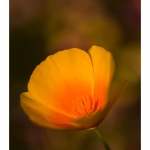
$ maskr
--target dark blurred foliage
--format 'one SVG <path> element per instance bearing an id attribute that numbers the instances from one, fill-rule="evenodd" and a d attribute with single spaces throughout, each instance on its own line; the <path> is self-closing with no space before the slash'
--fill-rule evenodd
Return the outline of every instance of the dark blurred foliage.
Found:
<path id="1" fill-rule="evenodd" d="M 108 142 L 113 150 L 140 150 L 140 122 L 141 118 L 140 113 L 141 104 L 140 93 L 140 0 L 82 0 L 78 1 L 66 0 L 21 0 L 10 0 L 10 150 L 83 150 L 95 150 L 104 149 L 99 140 L 92 130 L 78 131 L 57 131 L 38 127 L 31 122 L 20 107 L 20 93 L 27 91 L 27 84 L 31 74 L 35 67 L 49 55 L 61 50 L 76 47 L 87 50 L 93 45 L 101 46 L 113 53 L 117 67 L 115 77 L 111 87 L 111 92 L 121 83 L 126 80 L 128 81 L 128 85 L 124 93 L 121 98 L 110 111 L 104 120 L 99 126 L 101 133 Z"/>

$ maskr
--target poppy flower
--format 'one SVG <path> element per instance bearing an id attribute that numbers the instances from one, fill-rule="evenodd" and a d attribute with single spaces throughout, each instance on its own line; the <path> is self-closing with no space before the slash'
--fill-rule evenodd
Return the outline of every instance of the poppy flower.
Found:
<path id="1" fill-rule="evenodd" d="M 114 92 L 110 98 L 108 97 L 108 93 L 111 81 L 114 73 L 115 67 L 114 61 L 111 53 L 107 51 L 101 47 L 96 46 L 92 46 L 88 52 L 82 50 L 77 48 L 73 48 L 66 50 L 61 51 L 49 56 L 42 62 L 36 67 L 31 76 L 28 85 L 28 92 L 25 92 L 20 95 L 21 102 L 21 106 L 25 112 L 28 116 L 30 120 L 38 125 L 54 129 L 74 130 L 89 129 L 96 128 L 101 122 L 104 118 L 112 105 L 120 95 L 124 88 L 125 84 L 123 84 Z"/>

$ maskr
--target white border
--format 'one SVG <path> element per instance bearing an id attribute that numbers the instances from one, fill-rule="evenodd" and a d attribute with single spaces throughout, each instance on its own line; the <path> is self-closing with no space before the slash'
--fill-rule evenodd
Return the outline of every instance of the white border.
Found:
<path id="1" fill-rule="evenodd" d="M 0 1 L 0 102 L 1 106 L 0 111 L 0 119 L 1 117 L 0 126 L 0 145 L 0 149 L 7 150 L 9 149 L 9 1 L 7 0 L 4 0 Z"/>
<path id="2" fill-rule="evenodd" d="M 141 10 L 142 8 L 141 15 L 141 65 L 142 63 L 141 72 L 141 96 L 141 118 L 141 149 L 144 150 L 149 150 L 150 148 L 150 19 L 149 21 L 150 15 L 150 1 L 146 0 L 144 1 L 142 0 L 141 3 Z"/>

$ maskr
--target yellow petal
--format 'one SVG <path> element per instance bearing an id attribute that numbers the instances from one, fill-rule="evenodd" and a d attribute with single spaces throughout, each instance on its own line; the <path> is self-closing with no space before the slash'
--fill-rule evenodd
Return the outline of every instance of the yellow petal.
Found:
<path id="1" fill-rule="evenodd" d="M 20 95 L 21 101 L 21 105 L 22 109 L 23 109 L 30 119 L 32 121 L 36 124 L 40 126 L 47 127 L 47 128 L 60 129 L 65 129 L 69 130 L 76 129 L 76 127 L 74 123 L 73 122 L 69 122 L 69 120 L 74 120 L 74 119 L 61 113 L 51 109 L 47 106 L 37 102 L 37 101 L 33 99 L 33 97 L 27 92 L 25 92 Z"/>
<path id="2" fill-rule="evenodd" d="M 115 100 L 121 92 L 123 86 L 113 94 L 112 98 L 108 102 L 108 91 L 110 84 L 114 71 L 114 62 L 111 54 L 104 49 L 93 45 L 89 51 L 89 54 L 82 50 L 74 48 L 67 50 L 61 51 L 55 54 L 50 56 L 44 61 L 36 67 L 31 76 L 28 85 L 28 92 L 21 94 L 21 106 L 32 121 L 41 126 L 47 127 L 55 129 L 61 129 L 74 130 L 87 129 L 97 127 L 104 118 Z"/>
<path id="3" fill-rule="evenodd" d="M 75 114 L 71 114 L 73 107 L 74 101 L 78 98 L 76 97 L 81 97 L 82 95 L 86 95 L 90 97 L 93 96 L 94 86 L 93 70 L 91 61 L 89 55 L 84 51 L 76 48 L 72 48 L 72 49 L 61 51 L 51 56 L 47 57 L 47 59 L 37 66 L 31 76 L 28 86 L 28 90 L 32 97 L 38 101 L 40 103 L 48 106 L 54 110 L 60 111 L 64 114 L 70 115 L 72 116 Z"/>
<path id="4" fill-rule="evenodd" d="M 108 101 L 108 89 L 110 85 L 110 83 L 114 73 L 114 69 L 115 67 L 113 58 L 110 52 L 106 51 L 104 48 L 96 46 L 92 46 L 89 51 L 89 55 L 90 54 L 93 66 L 94 76 L 94 99 L 97 100 L 98 100 L 98 106 L 97 110 L 101 109 L 99 108 L 104 108 Z"/>

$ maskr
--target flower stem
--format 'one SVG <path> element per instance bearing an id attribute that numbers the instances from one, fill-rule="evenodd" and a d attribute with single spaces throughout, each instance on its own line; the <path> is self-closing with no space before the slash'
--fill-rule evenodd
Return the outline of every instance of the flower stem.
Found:
<path id="1" fill-rule="evenodd" d="M 106 150 L 111 150 L 107 143 L 101 135 L 99 131 L 96 129 L 94 129 L 94 130 L 100 139 L 100 140 L 104 146 Z"/>

